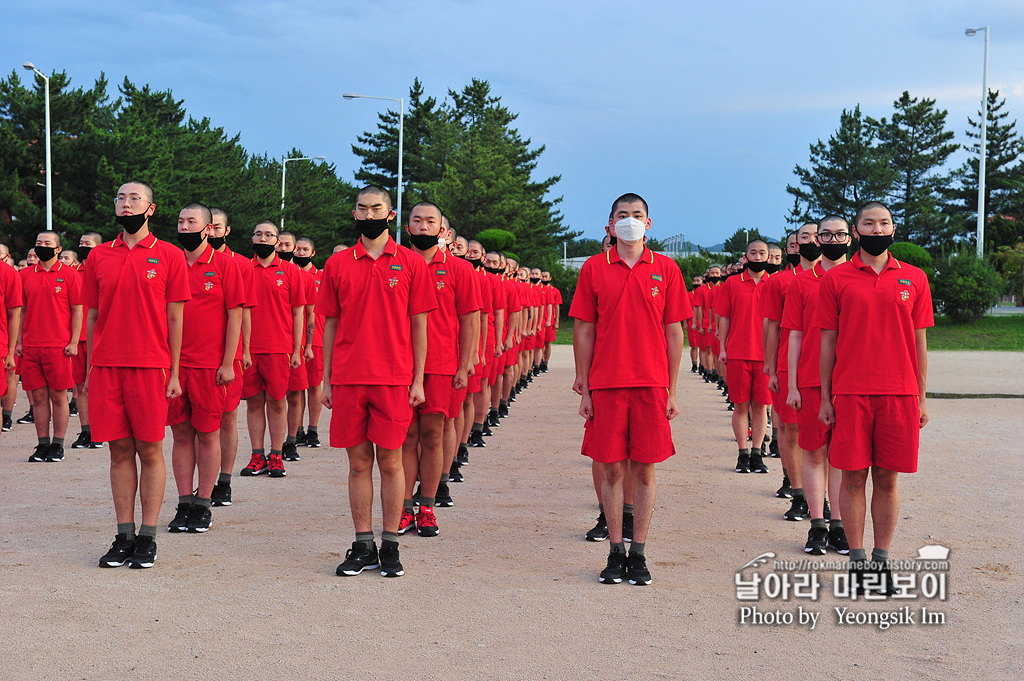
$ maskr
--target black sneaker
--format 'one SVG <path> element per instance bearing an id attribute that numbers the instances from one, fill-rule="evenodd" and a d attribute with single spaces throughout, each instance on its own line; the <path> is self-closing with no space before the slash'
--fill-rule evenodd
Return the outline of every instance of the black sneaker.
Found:
<path id="1" fill-rule="evenodd" d="M 92 449 L 97 449 L 102 448 L 103 444 L 104 443 L 91 441 L 90 442 L 87 447 L 87 448 Z"/>
<path id="2" fill-rule="evenodd" d="M 211 496 L 211 505 L 214 507 L 232 506 L 231 487 L 230 482 L 217 482 L 214 487 Z"/>
<path id="3" fill-rule="evenodd" d="M 784 519 L 788 521 L 800 521 L 809 517 L 809 512 L 806 498 L 802 496 L 793 497 L 790 509 L 784 514 Z"/>
<path id="4" fill-rule="evenodd" d="M 873 591 L 878 594 L 886 596 L 891 596 L 900 592 L 895 585 L 888 561 L 881 562 L 873 561 L 869 563 L 868 570 L 874 573 L 877 577 L 876 585 Z"/>
<path id="5" fill-rule="evenodd" d="M 300 457 L 297 451 L 297 443 L 285 443 L 282 450 L 282 456 L 284 461 L 299 461 Z"/>
<path id="6" fill-rule="evenodd" d="M 623 533 L 623 541 L 631 542 L 633 538 L 633 532 L 634 518 L 633 514 L 628 514 L 624 513 L 623 518 L 622 535 Z"/>
<path id="7" fill-rule="evenodd" d="M 452 465 L 449 472 L 449 482 L 454 483 L 460 483 L 464 481 L 464 477 L 460 470 L 460 466 L 457 461 L 453 461 Z"/>
<path id="8" fill-rule="evenodd" d="M 734 411 L 734 404 L 731 402 L 729 402 L 727 407 L 727 411 L 732 412 Z"/>
<path id="9" fill-rule="evenodd" d="M 64 460 L 65 454 L 63 445 L 57 444 L 51 442 L 48 449 L 45 460 L 48 462 L 61 462 Z"/>
<path id="10" fill-rule="evenodd" d="M 499 419 L 503 418 L 507 418 L 509 415 L 509 411 L 507 403 L 499 404 L 498 411 L 498 415 Z"/>
<path id="11" fill-rule="evenodd" d="M 483 435 L 482 431 L 472 431 L 468 443 L 468 447 L 474 447 L 478 448 L 487 447 L 483 439 Z"/>
<path id="12" fill-rule="evenodd" d="M 420 506 L 422 503 L 422 484 L 419 484 L 416 489 L 412 497 L 412 499 L 414 506 Z"/>
<path id="13" fill-rule="evenodd" d="M 823 518 L 826 520 L 831 520 L 831 512 L 829 502 L 826 496 L 823 505 Z"/>
<path id="14" fill-rule="evenodd" d="M 489 425 L 485 416 L 485 420 L 482 425 L 481 434 L 486 437 L 490 437 L 494 434 L 490 429 Z"/>
<path id="15" fill-rule="evenodd" d="M 627 562 L 627 574 L 629 583 L 633 585 L 651 585 L 651 575 L 646 565 L 645 556 L 642 554 L 636 554 L 631 552 L 628 557 Z"/>
<path id="16" fill-rule="evenodd" d="M 187 532 L 189 525 L 189 520 L 193 506 L 190 504 L 179 503 L 176 508 L 176 513 L 174 517 L 168 525 L 168 532 L 176 533 Z"/>
<path id="17" fill-rule="evenodd" d="M 91 442 L 91 437 L 84 432 L 80 432 L 77 438 L 73 444 L 72 442 L 71 448 L 74 449 L 90 448 Z"/>
<path id="18" fill-rule="evenodd" d="M 72 398 L 69 403 L 69 416 L 78 416 L 79 414 L 78 406 L 76 398 Z"/>
<path id="19" fill-rule="evenodd" d="M 13 424 L 13 420 L 11 416 L 2 416 L 2 432 L 8 432 L 12 430 Z"/>
<path id="20" fill-rule="evenodd" d="M 739 454 L 734 472 L 746 474 L 751 472 L 750 463 L 750 454 Z"/>
<path id="21" fill-rule="evenodd" d="M 191 533 L 205 533 L 210 529 L 212 522 L 212 514 L 211 509 L 197 504 L 192 506 L 187 525 L 187 531 Z"/>
<path id="22" fill-rule="evenodd" d="M 31 406 L 27 413 L 22 417 L 17 420 L 16 423 L 21 424 L 34 424 L 34 419 L 33 410 Z"/>
<path id="23" fill-rule="evenodd" d="M 435 507 L 453 507 L 454 503 L 449 490 L 448 484 L 444 482 L 440 482 L 435 495 Z"/>
<path id="24" fill-rule="evenodd" d="M 763 462 L 760 450 L 759 449 L 757 454 L 751 453 L 750 458 L 750 472 L 758 474 L 765 474 L 769 473 L 769 470 Z"/>
<path id="25" fill-rule="evenodd" d="M 776 497 L 790 499 L 793 497 L 791 482 L 787 474 L 784 473 L 782 484 L 775 494 Z"/>
<path id="26" fill-rule="evenodd" d="M 842 555 L 849 555 L 850 549 L 843 527 L 830 527 L 828 531 L 828 546 L 830 546 Z"/>
<path id="27" fill-rule="evenodd" d="M 492 427 L 500 427 L 500 420 L 496 408 L 491 408 L 489 411 L 485 421 L 487 426 Z"/>
<path id="28" fill-rule="evenodd" d="M 318 436 L 318 433 L 314 431 L 306 432 L 305 446 L 309 448 L 321 448 L 321 442 Z"/>
<path id="29" fill-rule="evenodd" d="M 619 584 L 626 577 L 627 571 L 627 557 L 625 553 L 610 553 L 607 560 L 606 568 L 600 573 L 599 582 L 603 584 Z"/>
<path id="30" fill-rule="evenodd" d="M 123 566 L 129 559 L 135 551 L 135 539 L 129 540 L 126 534 L 117 534 L 111 546 L 110 550 L 99 559 L 99 566 L 106 568 Z"/>
<path id="31" fill-rule="evenodd" d="M 128 562 L 130 568 L 135 569 L 152 568 L 157 557 L 157 543 L 153 537 L 145 536 L 140 536 L 136 538 L 135 546 L 135 550 Z"/>
<path id="32" fill-rule="evenodd" d="M 601 512 L 594 527 L 586 533 L 585 538 L 587 541 L 598 542 L 604 541 L 609 538 L 609 534 L 605 514 Z"/>
<path id="33" fill-rule="evenodd" d="M 770 458 L 781 458 L 778 442 L 777 440 L 771 440 L 768 450 Z"/>
<path id="34" fill-rule="evenodd" d="M 367 546 L 357 541 L 352 543 L 352 548 L 346 552 L 345 561 L 337 567 L 336 572 L 337 576 L 352 576 L 360 574 L 364 570 L 377 569 L 380 565 L 376 544 L 372 542 Z"/>
<path id="35" fill-rule="evenodd" d="M 823 555 L 825 554 L 829 536 L 829 529 L 822 527 L 813 527 L 809 529 L 807 541 L 804 548 L 805 553 L 813 555 Z"/>
<path id="36" fill-rule="evenodd" d="M 397 542 L 392 546 L 386 546 L 383 541 L 380 551 L 380 574 L 385 577 L 398 577 L 404 575 L 404 569 L 400 561 L 399 548 Z"/>
<path id="37" fill-rule="evenodd" d="M 29 462 L 45 462 L 49 449 L 49 444 L 38 444 L 28 459 Z"/>
<path id="38" fill-rule="evenodd" d="M 306 442 L 307 435 L 303 428 L 300 426 L 297 432 L 296 437 L 296 446 L 305 446 Z"/>
<path id="39" fill-rule="evenodd" d="M 458 450 L 457 455 L 455 460 L 459 466 L 469 466 L 469 458 L 468 453 L 467 444 L 460 444 Z"/>
<path id="40" fill-rule="evenodd" d="M 541 373 L 548 373 L 549 368 L 548 367 L 548 362 L 546 361 L 542 361 L 540 365 L 540 369 Z"/>
<path id="41" fill-rule="evenodd" d="M 690 362 L 690 373 L 693 374 L 697 373 L 697 363 L 695 362 Z"/>

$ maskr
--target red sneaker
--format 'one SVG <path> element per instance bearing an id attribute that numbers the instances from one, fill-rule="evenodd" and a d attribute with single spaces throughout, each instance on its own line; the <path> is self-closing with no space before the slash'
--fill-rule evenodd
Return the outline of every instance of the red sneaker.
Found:
<path id="1" fill-rule="evenodd" d="M 267 464 L 270 477 L 280 478 L 286 475 L 285 467 L 284 467 L 282 454 L 271 454 L 268 459 L 268 463 Z"/>
<path id="2" fill-rule="evenodd" d="M 418 534 L 424 537 L 431 537 L 439 535 L 439 527 L 433 509 L 429 507 L 421 507 L 419 512 L 414 516 Z"/>
<path id="3" fill-rule="evenodd" d="M 240 471 L 240 476 L 253 476 L 262 474 L 268 472 L 268 466 L 266 456 L 254 452 L 248 465 Z"/>
<path id="4" fill-rule="evenodd" d="M 400 521 L 397 533 L 400 535 L 404 534 L 411 530 L 415 527 L 415 523 L 416 517 L 411 510 L 407 508 L 403 508 L 403 512 Z"/>

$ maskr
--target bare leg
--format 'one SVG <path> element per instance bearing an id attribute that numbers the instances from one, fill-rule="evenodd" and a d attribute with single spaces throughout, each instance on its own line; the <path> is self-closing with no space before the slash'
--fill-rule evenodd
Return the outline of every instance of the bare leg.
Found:
<path id="1" fill-rule="evenodd" d="M 37 389 L 33 390 L 28 393 L 33 410 L 34 420 L 34 424 L 37 437 L 49 437 L 50 417 L 50 411 L 49 392 L 47 387 Z"/>
<path id="2" fill-rule="evenodd" d="M 162 447 L 163 441 L 145 442 L 136 440 L 136 445 L 140 462 L 139 493 L 142 509 L 142 525 L 157 526 L 160 508 L 164 497 L 166 478 L 166 470 Z"/>
<path id="3" fill-rule="evenodd" d="M 874 547 L 888 550 L 891 544 L 898 518 L 899 506 L 899 500 L 897 486 L 897 472 L 873 466 L 871 470 L 872 486 L 871 512 L 872 518 Z"/>
<path id="4" fill-rule="evenodd" d="M 50 410 L 50 414 L 53 424 L 53 437 L 63 439 L 66 435 L 67 430 L 70 419 L 70 409 L 66 390 L 57 390 L 49 389 L 48 394 Z"/>
<path id="5" fill-rule="evenodd" d="M 616 462 L 603 464 L 604 474 L 602 479 L 601 498 L 604 506 L 610 541 L 614 544 L 623 542 L 622 526 L 623 514 L 623 498 L 622 483 L 626 468 L 625 461 Z"/>
<path id="6" fill-rule="evenodd" d="M 350 507 L 355 531 L 359 533 L 372 532 L 373 483 L 372 470 L 374 455 L 372 442 L 367 440 L 354 447 L 346 448 L 349 460 L 349 493 Z"/>
<path id="7" fill-rule="evenodd" d="M 251 445 L 254 450 L 264 448 L 264 437 L 267 423 L 266 412 L 266 393 L 262 392 L 246 400 L 247 408 L 247 423 Z"/>
<path id="8" fill-rule="evenodd" d="M 654 463 L 642 463 L 630 460 L 629 471 L 629 476 L 634 478 L 635 497 L 634 512 L 634 524 L 633 543 L 645 543 L 650 522 L 652 516 L 656 493 Z"/>
<path id="9" fill-rule="evenodd" d="M 782 463 L 790 479 L 792 488 L 804 488 L 805 484 L 803 477 L 803 451 L 798 445 L 799 429 L 797 423 L 783 423 L 779 421 L 779 450 Z"/>
<path id="10" fill-rule="evenodd" d="M 851 550 L 864 549 L 864 533 L 866 514 L 866 496 L 865 487 L 869 469 L 863 469 L 854 471 L 842 471 L 842 489 L 840 497 L 840 504 L 846 536 Z"/>
<path id="11" fill-rule="evenodd" d="M 237 453 L 238 438 L 237 427 L 237 409 L 230 412 L 225 412 L 222 417 L 221 424 L 219 431 L 221 458 L 221 472 L 229 475 L 232 473 Z"/>
<path id="12" fill-rule="evenodd" d="M 381 478 L 381 493 L 383 524 L 382 529 L 387 532 L 397 532 L 403 507 L 405 482 L 402 461 L 402 449 L 391 450 L 378 447 L 376 455 L 378 468 Z"/>
<path id="13" fill-rule="evenodd" d="M 287 422 L 286 399 L 274 400 L 269 398 L 266 400 L 267 420 L 269 426 L 271 445 L 272 450 L 282 451 L 286 432 L 288 426 Z"/>
<path id="14" fill-rule="evenodd" d="M 445 418 L 442 414 L 422 414 L 419 420 L 419 436 L 420 452 L 418 468 L 421 484 L 422 495 L 427 498 L 435 498 L 443 467 L 443 450 L 442 443 Z M 411 489 L 411 483 L 407 481 L 407 488 Z"/>
<path id="15" fill-rule="evenodd" d="M 133 437 L 127 437 L 108 443 L 110 451 L 110 474 L 111 486 L 117 524 L 134 523 L 135 503 L 139 480 L 138 463 L 136 457 L 136 443 Z"/>
<path id="16" fill-rule="evenodd" d="M 195 446 L 196 432 L 190 422 L 185 422 L 171 426 L 172 438 L 172 467 L 178 496 L 190 495 L 195 488 L 196 450 Z"/>

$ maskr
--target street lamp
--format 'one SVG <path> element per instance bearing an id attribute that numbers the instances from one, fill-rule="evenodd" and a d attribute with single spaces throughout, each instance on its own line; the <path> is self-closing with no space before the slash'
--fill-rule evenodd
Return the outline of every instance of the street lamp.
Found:
<path id="1" fill-rule="evenodd" d="M 32 71 L 37 75 L 44 80 L 45 88 L 45 117 L 46 139 L 45 155 L 46 183 L 47 221 L 47 231 L 53 231 L 52 224 L 52 182 L 51 159 L 51 136 L 50 113 L 49 78 L 36 68 L 33 63 L 27 61 L 23 63 L 23 68 Z"/>
<path id="2" fill-rule="evenodd" d="M 287 163 L 292 161 L 309 160 L 324 160 L 326 156 L 317 156 L 313 157 L 305 157 L 283 158 L 282 169 L 281 205 L 280 207 L 281 213 L 281 232 L 284 228 L 285 189 Z"/>
<path id="3" fill-rule="evenodd" d="M 343 93 L 343 99 L 350 100 L 360 98 L 374 99 L 397 102 L 400 106 L 400 118 L 398 160 L 398 183 L 397 206 L 398 228 L 396 231 L 396 242 L 401 244 L 402 218 L 402 205 L 403 151 L 404 117 L 404 99 L 362 95 L 353 93 Z"/>
<path id="4" fill-rule="evenodd" d="M 983 257 L 984 242 L 985 205 L 984 201 L 985 193 L 985 176 L 987 149 L 986 139 L 987 131 L 988 95 L 987 84 L 989 35 L 989 26 L 975 28 L 966 28 L 965 36 L 974 37 L 980 30 L 985 32 L 982 109 L 979 174 L 977 233 L 977 255 L 979 259 Z"/>

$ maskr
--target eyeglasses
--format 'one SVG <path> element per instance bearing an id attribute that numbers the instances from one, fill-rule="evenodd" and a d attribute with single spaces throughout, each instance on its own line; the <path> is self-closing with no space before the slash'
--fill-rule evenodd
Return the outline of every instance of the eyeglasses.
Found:
<path id="1" fill-rule="evenodd" d="M 256 239 L 264 238 L 264 237 L 268 240 L 277 240 L 277 235 L 271 232 L 255 232 L 252 237 Z"/>
<path id="2" fill-rule="evenodd" d="M 137 196 L 125 197 L 119 196 L 114 198 L 114 205 L 120 205 L 127 202 L 134 206 L 138 206 L 141 203 L 147 199 Z"/>
<path id="3" fill-rule="evenodd" d="M 820 242 L 825 243 L 836 243 L 840 244 L 849 242 L 850 234 L 847 232 L 839 232 L 835 233 L 827 232 L 819 232 L 817 236 Z"/>

